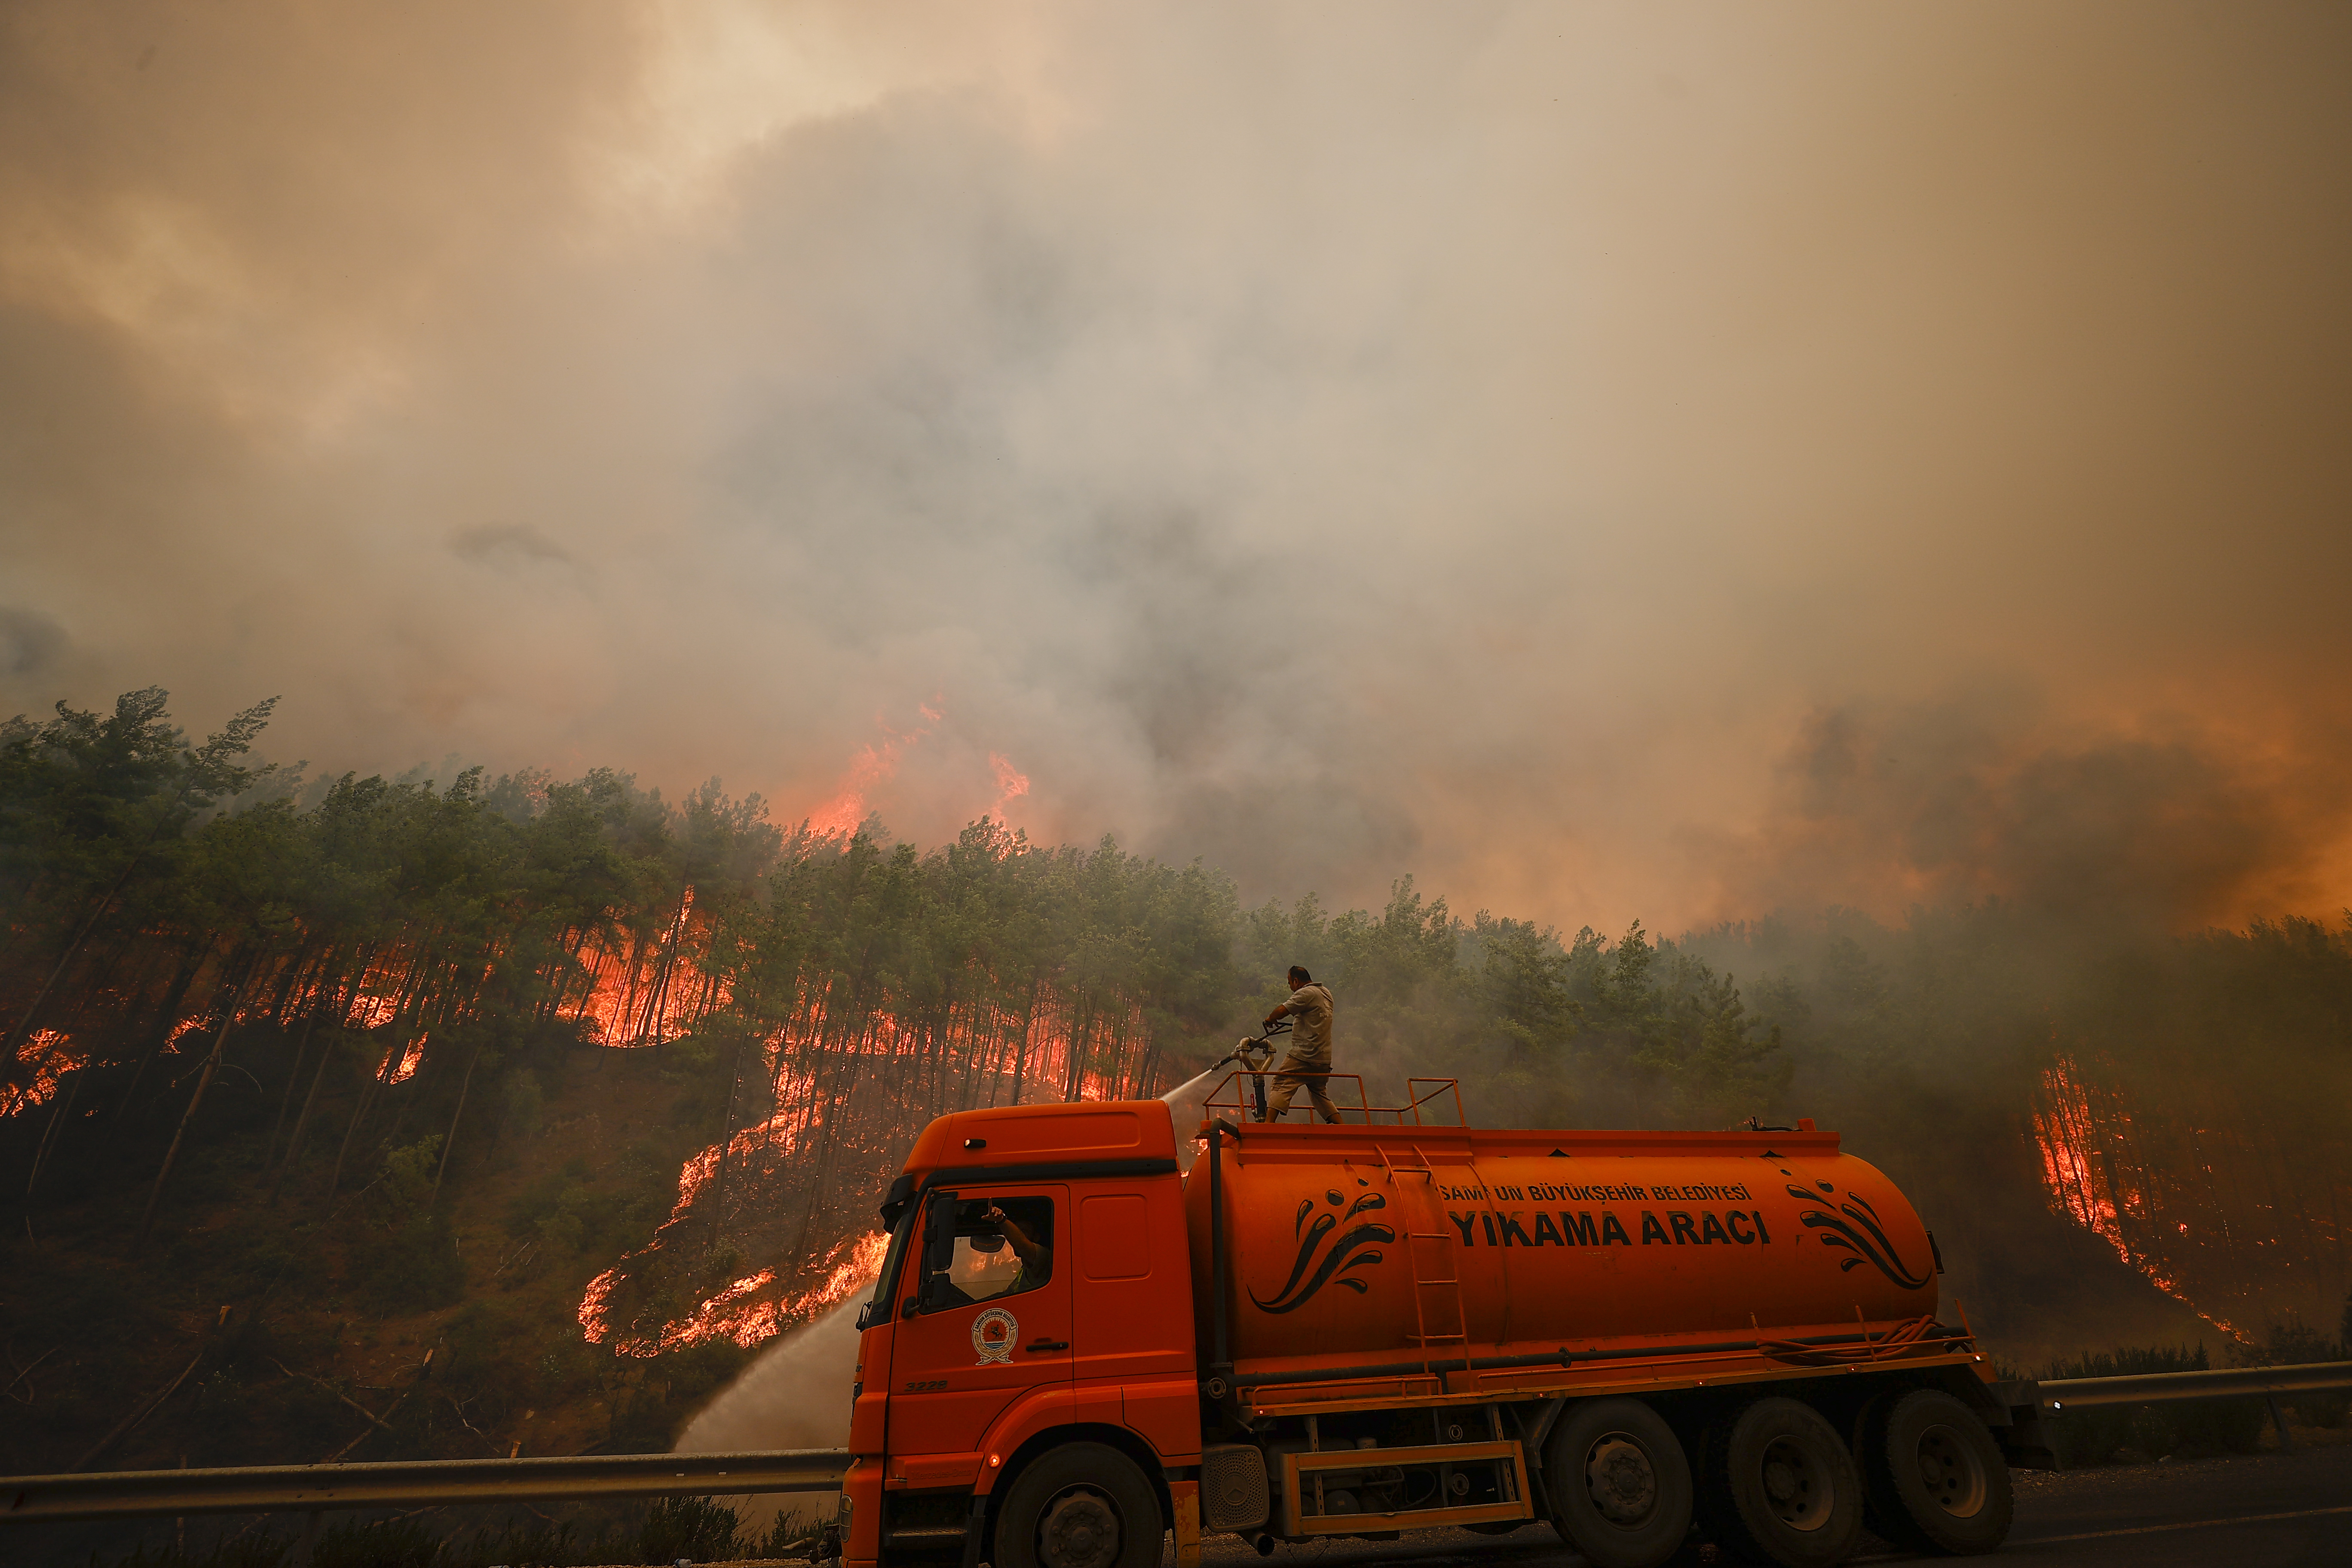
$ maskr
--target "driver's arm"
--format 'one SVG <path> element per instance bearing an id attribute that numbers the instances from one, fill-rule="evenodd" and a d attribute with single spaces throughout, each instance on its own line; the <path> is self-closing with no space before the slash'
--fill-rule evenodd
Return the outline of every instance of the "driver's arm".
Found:
<path id="1" fill-rule="evenodd" d="M 1286 1003 L 1275 1007 L 1264 1019 L 1264 1024 L 1270 1025 L 1290 1015 L 1294 1009 Z"/>
<path id="2" fill-rule="evenodd" d="M 1024 1265 L 1041 1272 L 1050 1265 L 1048 1256 L 1045 1249 L 1028 1237 L 1018 1224 L 998 1208 L 992 1206 L 988 1212 L 990 1219 L 997 1225 Z"/>

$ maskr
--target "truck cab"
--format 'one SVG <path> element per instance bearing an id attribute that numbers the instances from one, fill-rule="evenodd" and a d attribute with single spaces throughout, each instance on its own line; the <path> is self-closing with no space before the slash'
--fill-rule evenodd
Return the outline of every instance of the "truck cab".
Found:
<path id="1" fill-rule="evenodd" d="M 1155 1100 L 979 1110 L 941 1118 L 922 1133 L 882 1209 L 891 1242 L 861 1328 L 844 1509 L 843 1553 L 851 1565 L 971 1564 L 1009 1508 L 1017 1518 L 991 1560 L 1000 1568 L 1035 1568 L 1041 1541 L 1052 1568 L 1124 1568 L 1159 1561 L 1164 1531 L 1193 1521 L 1202 1429 L 1191 1274 L 1175 1139 L 1168 1107 Z"/>

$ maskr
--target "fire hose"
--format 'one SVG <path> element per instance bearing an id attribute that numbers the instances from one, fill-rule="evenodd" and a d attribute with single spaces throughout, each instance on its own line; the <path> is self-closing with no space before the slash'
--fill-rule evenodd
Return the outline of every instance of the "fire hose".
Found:
<path id="1" fill-rule="evenodd" d="M 1289 1033 L 1293 1026 L 1288 1019 L 1281 1019 L 1266 1026 L 1261 1035 L 1241 1040 L 1232 1053 L 1211 1067 L 1211 1072 L 1228 1064 L 1237 1064 L 1250 1073 L 1257 1121 L 1264 1123 L 1269 1118 L 1265 1073 L 1274 1057 L 1273 1037 Z"/>

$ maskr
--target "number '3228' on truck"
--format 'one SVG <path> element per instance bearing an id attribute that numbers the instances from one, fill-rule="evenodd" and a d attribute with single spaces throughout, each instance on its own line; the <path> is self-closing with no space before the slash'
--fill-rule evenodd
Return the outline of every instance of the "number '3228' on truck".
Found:
<path id="1" fill-rule="evenodd" d="M 1825 1131 L 1533 1131 L 1415 1125 L 1283 1126 L 1213 1118 L 1186 1134 L 1187 1171 L 1169 1106 L 1151 1100 L 973 1110 L 938 1119 L 919 1138 L 882 1210 L 891 1243 L 862 1328 L 837 1551 L 855 1568 L 1155 1568 L 1171 1532 L 1180 1568 L 1195 1568 L 1203 1532 L 1234 1532 L 1258 1546 L 1452 1525 L 1498 1534 L 1547 1523 L 1599 1568 L 1659 1565 L 1696 1537 L 1790 1568 L 1843 1561 L 1868 1527 L 1895 1542 L 1949 1553 L 1993 1551 L 2010 1525 L 2010 1466 L 2050 1464 L 2031 1405 L 2010 1405 L 1967 1327 L 1939 1318 L 1937 1248 L 1916 1212 L 1886 1178 Z"/>

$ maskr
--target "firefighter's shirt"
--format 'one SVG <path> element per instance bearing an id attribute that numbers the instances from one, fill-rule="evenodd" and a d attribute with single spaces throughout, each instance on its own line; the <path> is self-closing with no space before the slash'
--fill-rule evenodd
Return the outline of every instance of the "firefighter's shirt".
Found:
<path id="1" fill-rule="evenodd" d="M 1328 988 L 1319 983 L 1310 983 L 1293 991 L 1286 1002 L 1294 1021 L 1286 1065 L 1294 1064 L 1328 1070 L 1332 1060 L 1333 999 Z"/>

